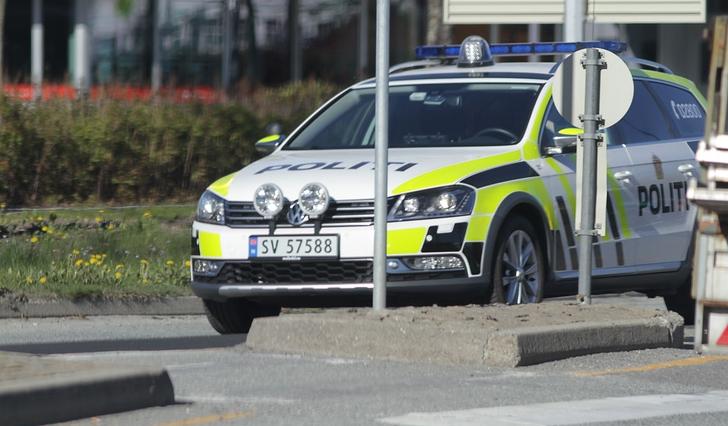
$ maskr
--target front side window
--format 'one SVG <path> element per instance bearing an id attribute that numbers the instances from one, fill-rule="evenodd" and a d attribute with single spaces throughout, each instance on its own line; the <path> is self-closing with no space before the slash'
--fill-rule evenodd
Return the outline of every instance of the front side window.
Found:
<path id="1" fill-rule="evenodd" d="M 390 87 L 389 144 L 390 148 L 489 146 L 510 145 L 519 142 L 523 136 L 540 89 L 539 84 L 482 83 L 468 84 L 428 84 Z M 350 90 L 318 115 L 291 141 L 282 149 L 287 150 L 353 149 L 374 147 L 374 110 L 375 88 Z"/>

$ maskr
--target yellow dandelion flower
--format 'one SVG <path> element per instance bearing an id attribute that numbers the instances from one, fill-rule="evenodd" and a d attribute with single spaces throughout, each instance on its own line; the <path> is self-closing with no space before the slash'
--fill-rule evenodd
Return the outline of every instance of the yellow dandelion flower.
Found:
<path id="1" fill-rule="evenodd" d="M 76 267 L 80 267 L 84 264 L 84 260 L 83 259 L 80 259 L 76 260 L 74 264 Z"/>
<path id="2" fill-rule="evenodd" d="M 115 272 L 114 276 L 116 280 L 121 280 L 122 276 L 122 273 L 117 271 L 118 272 Z"/>
<path id="3" fill-rule="evenodd" d="M 49 230 L 48 226 L 43 226 L 41 229 L 42 232 L 48 232 L 48 228 Z"/>
<path id="4" fill-rule="evenodd" d="M 107 230 L 112 230 L 116 227 L 115 226 L 112 222 L 112 224 L 110 224 L 107 226 Z"/>
<path id="5" fill-rule="evenodd" d="M 90 264 L 93 265 L 98 263 L 98 261 L 96 257 L 94 256 L 92 256 L 89 261 Z"/>
<path id="6" fill-rule="evenodd" d="M 192 265 L 191 264 L 190 260 L 186 260 L 185 263 L 185 267 L 189 267 L 188 268 Z"/>
<path id="7" fill-rule="evenodd" d="M 172 266 L 174 265 L 174 261 L 170 260 L 168 260 L 165 262 L 167 266 Z"/>
<path id="8" fill-rule="evenodd" d="M 0 209 L 5 209 L 6 207 L 6 203 L 0 203 Z"/>
<path id="9" fill-rule="evenodd" d="M 98 223 L 102 222 L 103 218 L 102 220 L 102 217 L 98 216 L 96 217 L 95 218 L 95 222 Z"/>
<path id="10" fill-rule="evenodd" d="M 143 215 L 144 218 L 151 218 L 153 216 L 151 212 L 149 211 L 145 211 Z"/>
<path id="11" fill-rule="evenodd" d="M 72 253 L 74 256 L 78 256 L 80 253 L 80 251 L 76 249 L 74 249 L 73 248 Z"/>
<path id="12" fill-rule="evenodd" d="M 42 221 L 44 220 L 43 216 L 38 216 L 34 219 L 36 219 L 36 221 Z"/>
<path id="13" fill-rule="evenodd" d="M 30 242 L 33 244 L 35 244 L 39 242 L 39 238 L 37 236 L 33 236 L 32 238 L 31 236 Z"/>
<path id="14" fill-rule="evenodd" d="M 27 276 L 25 280 L 27 284 L 33 284 L 34 281 L 32 277 L 31 276 Z"/>
<path id="15" fill-rule="evenodd" d="M 45 285 L 47 282 L 47 277 L 43 276 L 41 276 L 38 281 L 41 285 Z"/>

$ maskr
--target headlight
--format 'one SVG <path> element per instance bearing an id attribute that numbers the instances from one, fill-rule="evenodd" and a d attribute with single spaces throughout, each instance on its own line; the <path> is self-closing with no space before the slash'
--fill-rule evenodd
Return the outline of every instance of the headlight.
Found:
<path id="1" fill-rule="evenodd" d="M 330 200 L 328 192 L 324 186 L 318 183 L 311 183 L 304 186 L 300 192 L 298 201 L 300 206 L 304 213 L 308 215 L 312 220 L 322 215 L 328 209 Z"/>
<path id="2" fill-rule="evenodd" d="M 284 198 L 281 189 L 275 184 L 268 183 L 260 186 L 255 191 L 253 199 L 254 208 L 260 215 L 267 219 L 271 219 L 277 215 L 283 209 L 284 203 Z"/>
<path id="3" fill-rule="evenodd" d="M 475 197 L 474 190 L 465 186 L 451 186 L 449 187 L 439 188 L 401 195 L 395 198 L 395 202 L 388 216 L 388 221 L 397 221 L 430 218 L 466 215 L 471 213 L 474 205 Z"/>
<path id="4" fill-rule="evenodd" d="M 198 202 L 197 212 L 196 217 L 198 221 L 217 224 L 225 224 L 225 203 L 222 198 L 209 191 L 205 191 Z"/>

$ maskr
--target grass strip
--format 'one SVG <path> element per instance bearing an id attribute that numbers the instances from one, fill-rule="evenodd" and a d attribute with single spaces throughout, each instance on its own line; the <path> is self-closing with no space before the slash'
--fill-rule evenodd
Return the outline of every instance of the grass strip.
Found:
<path id="1" fill-rule="evenodd" d="M 65 299 L 155 297 L 189 295 L 189 258 L 191 227 L 194 211 L 194 205 L 178 206 L 116 209 L 112 208 L 47 211 L 0 212 L 0 226 L 8 231 L 0 241 L 0 294 L 31 297 L 57 297 Z"/>

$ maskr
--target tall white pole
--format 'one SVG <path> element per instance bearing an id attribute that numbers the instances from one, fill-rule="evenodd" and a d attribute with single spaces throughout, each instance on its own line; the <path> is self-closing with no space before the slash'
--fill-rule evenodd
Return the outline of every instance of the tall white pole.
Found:
<path id="1" fill-rule="evenodd" d="M 532 23 L 528 25 L 528 39 L 529 43 L 535 43 L 540 41 L 540 24 Z M 530 55 L 528 58 L 529 62 L 538 62 L 539 58 L 535 55 Z"/>
<path id="2" fill-rule="evenodd" d="M 75 0 L 75 15 L 74 38 L 74 85 L 79 98 L 87 96 L 89 91 L 90 83 L 89 33 L 87 20 L 88 8 L 88 4 L 87 0 Z"/>
<path id="3" fill-rule="evenodd" d="M 43 35 L 44 30 L 43 26 L 42 7 L 42 0 L 33 0 L 32 5 L 31 49 L 31 80 L 33 91 L 33 100 L 40 100 L 42 96 L 43 68 L 43 58 L 44 54 Z"/>
<path id="4" fill-rule="evenodd" d="M 156 1 L 151 1 L 147 4 L 154 9 L 152 12 L 153 16 L 152 25 L 152 58 L 151 81 L 151 88 L 154 95 L 158 95 L 162 82 L 162 75 L 161 60 L 162 52 L 161 45 L 160 22 L 160 4 Z"/>
<path id="5" fill-rule="evenodd" d="M 387 193 L 388 151 L 389 73 L 389 0 L 377 0 L 376 39 L 376 64 L 375 129 L 375 223 L 373 277 L 373 309 L 382 310 L 386 309 L 386 256 L 387 222 Z"/>
<path id="6" fill-rule="evenodd" d="M 563 41 L 571 42 L 582 41 L 584 40 L 584 23 L 586 8 L 585 4 L 586 0 L 565 0 L 565 7 Z"/>

